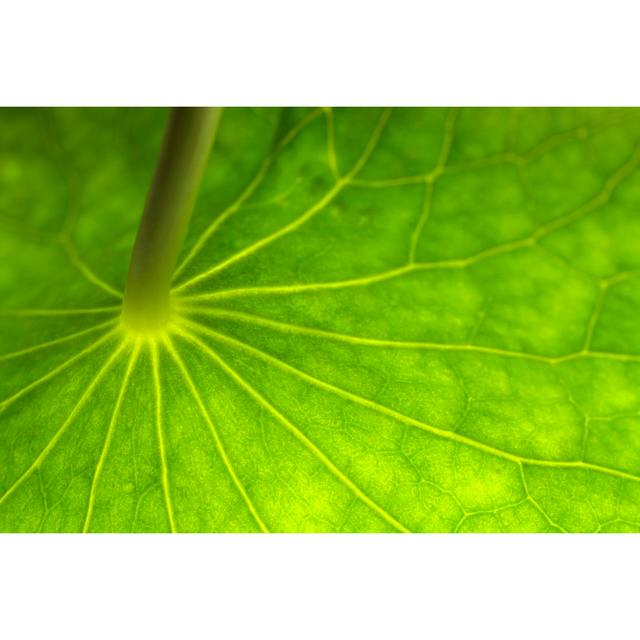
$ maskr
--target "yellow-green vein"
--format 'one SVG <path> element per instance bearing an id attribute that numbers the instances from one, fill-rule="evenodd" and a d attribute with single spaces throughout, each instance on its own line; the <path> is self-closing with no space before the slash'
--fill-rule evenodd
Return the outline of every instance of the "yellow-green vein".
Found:
<path id="1" fill-rule="evenodd" d="M 199 333 L 206 335 L 240 349 L 270 363 L 280 369 L 293 374 L 299 378 L 319 388 L 372 410 L 392 418 L 397 421 L 417 428 L 431 434 L 518 464 L 523 463 L 535 466 L 554 468 L 564 468 L 579 469 L 597 472 L 640 483 L 640 476 L 615 469 L 580 461 L 548 461 L 540 459 L 528 458 L 496 448 L 455 432 L 430 425 L 366 398 L 319 379 L 265 352 L 246 343 L 198 324 L 185 320 L 185 324 Z"/>
<path id="2" fill-rule="evenodd" d="M 269 531 L 266 525 L 258 513 L 244 486 L 240 480 L 227 454 L 221 438 L 212 420 L 197 388 L 182 359 L 170 338 L 166 338 L 164 344 L 178 367 L 186 383 L 189 388 L 198 407 L 211 433 L 218 452 L 233 482 L 258 526 L 262 532 L 268 533 Z"/>
<path id="3" fill-rule="evenodd" d="M 389 110 L 385 110 L 378 123 L 362 155 L 348 174 L 338 180 L 330 190 L 318 201 L 297 218 L 288 224 L 239 251 L 223 261 L 186 281 L 174 288 L 174 293 L 192 287 L 203 280 L 225 269 L 229 266 L 245 258 L 258 252 L 275 241 L 299 228 L 321 211 L 335 198 L 362 168 L 375 148 L 389 116 Z"/>
<path id="4" fill-rule="evenodd" d="M 155 397 L 155 407 L 156 433 L 158 444 L 161 467 L 161 481 L 164 501 L 171 532 L 176 534 L 177 530 L 175 519 L 174 511 L 171 499 L 166 451 L 166 447 L 162 419 L 162 396 L 159 371 L 159 361 L 157 345 L 155 342 L 150 346 L 154 389 Z"/>
<path id="5" fill-rule="evenodd" d="M 174 272 L 174 280 L 179 277 L 185 268 L 202 249 L 205 244 L 221 225 L 239 209 L 255 191 L 262 182 L 279 153 L 311 122 L 322 113 L 322 109 L 316 109 L 308 114 L 285 135 L 263 162 L 254 178 L 236 200 L 209 225 L 199 237 Z"/>
<path id="6" fill-rule="evenodd" d="M 102 379 L 119 355 L 126 344 L 122 342 L 101 368 L 82 394 L 65 421 L 42 451 L 28 468 L 3 494 L 0 498 L 0 505 L 21 486 L 42 463 L 53 449 L 62 437 Z"/>
<path id="7" fill-rule="evenodd" d="M 114 324 L 117 320 L 113 319 L 95 326 L 57 338 L 12 352 L 0 355 L 0 361 L 2 361 L 16 358 L 33 353 L 46 348 L 62 344 L 75 339 L 106 328 Z"/>
<path id="8" fill-rule="evenodd" d="M 110 295 L 119 298 L 123 297 L 122 293 L 100 278 L 81 257 L 71 239 L 64 237 L 61 243 L 63 248 L 71 263 L 83 276 L 87 281 Z"/>
<path id="9" fill-rule="evenodd" d="M 183 312 L 196 316 L 215 317 L 237 321 L 266 327 L 286 333 L 303 335 L 335 341 L 360 346 L 414 350 L 426 350 L 452 352 L 466 352 L 513 358 L 524 359 L 553 365 L 583 358 L 608 359 L 629 362 L 640 362 L 640 355 L 583 350 L 558 356 L 551 356 L 470 344 L 432 343 L 413 341 L 406 341 L 365 337 L 342 333 L 316 328 L 297 325 L 241 312 L 224 309 L 193 307 L 184 306 Z"/>
<path id="10" fill-rule="evenodd" d="M 112 313 L 119 312 L 122 308 L 118 305 L 89 308 L 61 309 L 0 309 L 0 317 L 44 317 L 86 315 Z"/>
<path id="11" fill-rule="evenodd" d="M 225 360 L 205 344 L 189 333 L 181 331 L 180 335 L 189 340 L 207 354 L 247 393 L 264 408 L 310 451 L 338 479 L 364 503 L 378 515 L 394 528 L 403 533 L 410 533 L 410 530 L 368 496 L 351 480 L 301 431 L 231 367 L 227 364 Z"/>
<path id="12" fill-rule="evenodd" d="M 107 333 L 96 341 L 59 365 L 51 371 L 32 382 L 1 402 L 0 403 L 0 412 L 33 389 L 50 380 L 76 362 L 95 350 L 109 339 L 115 335 L 118 329 L 114 329 Z"/>
<path id="13" fill-rule="evenodd" d="M 116 423 L 132 372 L 135 366 L 140 350 L 140 346 L 136 343 L 133 347 L 125 373 L 119 391 L 111 418 L 108 426 L 100 456 L 96 465 L 91 485 L 88 502 L 87 509 L 82 532 L 87 533 L 89 529 L 95 506 L 98 485 L 108 455 L 115 430 Z"/>

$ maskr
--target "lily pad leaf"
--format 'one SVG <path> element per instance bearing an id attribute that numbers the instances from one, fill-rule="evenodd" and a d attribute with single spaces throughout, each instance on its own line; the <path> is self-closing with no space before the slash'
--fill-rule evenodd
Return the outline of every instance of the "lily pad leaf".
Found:
<path id="1" fill-rule="evenodd" d="M 225 109 L 173 284 L 171 325 L 154 337 L 129 333 L 120 323 L 122 296 L 131 251 L 167 115 L 163 109 L 15 109 L 0 114 L 0 530 L 32 532 L 604 532 L 640 530 L 640 114 L 630 109 Z"/>

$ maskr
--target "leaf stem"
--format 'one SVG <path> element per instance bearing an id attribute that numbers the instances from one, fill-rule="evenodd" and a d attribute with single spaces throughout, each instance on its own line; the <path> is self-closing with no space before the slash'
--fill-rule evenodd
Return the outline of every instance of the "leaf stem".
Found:
<path id="1" fill-rule="evenodd" d="M 125 290 L 123 309 L 123 320 L 126 326 L 136 331 L 151 332 L 159 330 L 167 323 L 170 313 L 170 285 L 178 254 L 185 236 L 202 177 L 216 133 L 222 108 L 196 107 L 181 107 L 172 109 L 152 183 L 147 198 L 131 259 Z"/>

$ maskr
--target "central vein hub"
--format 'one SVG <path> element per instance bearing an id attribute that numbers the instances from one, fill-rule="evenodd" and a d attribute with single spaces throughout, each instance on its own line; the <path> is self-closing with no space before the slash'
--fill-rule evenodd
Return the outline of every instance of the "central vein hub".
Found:
<path id="1" fill-rule="evenodd" d="M 160 334 L 165 332 L 173 316 L 170 300 L 168 295 L 166 301 L 155 296 L 148 299 L 143 299 L 139 301 L 142 304 L 128 305 L 125 300 L 123 307 L 121 319 L 122 325 L 127 332 L 148 336 Z"/>

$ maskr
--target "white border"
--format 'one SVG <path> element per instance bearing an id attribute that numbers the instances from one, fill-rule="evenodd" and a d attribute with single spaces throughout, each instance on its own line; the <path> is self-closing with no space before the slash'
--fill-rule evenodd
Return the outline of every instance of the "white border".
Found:
<path id="1" fill-rule="evenodd" d="M 433 638 L 620 638 L 637 636 L 637 577 L 640 573 L 637 536 L 474 535 L 282 535 L 100 536 L 6 535 L 0 541 L 0 604 L 0 637 L 15 640 L 35 638 L 95 639 L 217 638 L 228 640 L 250 638 L 322 640 Z"/>
<path id="2" fill-rule="evenodd" d="M 33 104 L 120 105 L 157 104 L 286 105 L 310 104 L 461 105 L 640 105 L 637 34 L 640 14 L 637 3 L 626 0 L 442 0 L 325 0 L 316 3 L 297 0 L 236 0 L 224 3 L 214 0 L 91 0 L 24 0 L 4 4 L 0 12 L 0 104 Z"/>
<path id="3" fill-rule="evenodd" d="M 638 3 L 615 0 L 544 0 L 350 1 L 236 0 L 232 2 L 147 0 L 20 0 L 0 8 L 0 105 L 152 105 L 173 104 L 272 105 L 310 104 L 463 105 L 640 105 L 637 44 Z M 0 536 L 0 638 L 190 638 L 364 639 L 387 638 L 555 638 L 628 637 L 637 635 L 637 578 L 640 568 L 637 536 L 179 536 Z"/>

